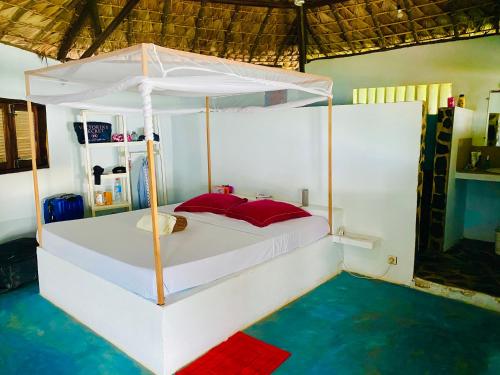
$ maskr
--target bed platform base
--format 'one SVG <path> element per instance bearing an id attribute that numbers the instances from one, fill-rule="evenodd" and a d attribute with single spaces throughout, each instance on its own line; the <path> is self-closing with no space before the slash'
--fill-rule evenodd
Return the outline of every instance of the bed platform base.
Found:
<path id="1" fill-rule="evenodd" d="M 252 268 L 201 287 L 166 297 L 166 305 L 160 306 L 128 291 L 51 254 L 42 248 L 38 247 L 38 259 L 40 292 L 42 296 L 106 339 L 147 368 L 158 374 L 172 374 L 239 330 L 243 329 L 314 288 L 339 273 L 342 260 L 342 248 L 327 237 L 312 244 Z"/>

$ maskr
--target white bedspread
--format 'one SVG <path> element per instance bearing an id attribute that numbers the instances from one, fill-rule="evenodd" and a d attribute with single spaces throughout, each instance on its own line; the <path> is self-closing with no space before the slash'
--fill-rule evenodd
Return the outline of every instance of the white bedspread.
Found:
<path id="1" fill-rule="evenodd" d="M 164 280 L 165 293 L 169 294 L 204 284 L 256 265 L 293 250 L 310 244 L 325 236 L 329 230 L 327 220 L 318 216 L 296 219 L 274 224 L 264 228 L 259 228 L 245 222 L 210 213 L 184 213 L 179 213 L 187 218 L 188 226 L 184 231 L 160 237 Z M 131 212 L 72 221 L 47 224 L 43 226 L 43 248 L 49 252 L 123 288 L 149 299 L 156 300 L 156 293 L 152 237 L 151 233 L 136 228 L 136 223 L 147 210 Z M 172 212 L 176 205 L 160 207 L 160 212 Z"/>

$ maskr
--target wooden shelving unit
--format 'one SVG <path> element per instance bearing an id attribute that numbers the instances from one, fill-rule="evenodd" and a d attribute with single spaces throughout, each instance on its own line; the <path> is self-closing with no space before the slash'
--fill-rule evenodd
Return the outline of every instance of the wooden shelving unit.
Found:
<path id="1" fill-rule="evenodd" d="M 129 142 L 126 136 L 127 132 L 127 127 L 125 119 L 123 115 L 115 115 L 116 128 L 113 133 L 120 133 L 124 134 L 124 142 L 116 142 L 90 143 L 88 141 L 87 123 L 89 115 L 111 115 L 108 113 L 93 112 L 85 110 L 81 112 L 84 131 L 85 141 L 83 145 L 85 149 L 85 157 L 88 186 L 89 204 L 92 216 L 96 216 L 96 212 L 100 212 L 108 210 L 123 209 L 132 210 L 132 205 L 130 167 L 130 162 L 133 155 L 142 154 L 146 155 L 146 141 L 133 141 Z M 96 186 L 94 183 L 93 166 L 100 163 L 92 159 L 92 151 L 107 149 L 116 150 L 119 156 L 119 165 L 125 166 L 127 172 L 123 173 L 106 173 L 101 176 L 101 182 L 112 181 L 117 178 L 121 179 L 123 201 L 118 202 L 114 202 L 110 205 L 95 205 L 95 198 Z M 163 204 L 167 204 L 166 180 L 164 169 L 161 142 L 154 142 L 155 156 L 159 159 L 157 171 L 157 182 L 162 186 L 158 189 L 159 201 Z M 161 136 L 159 120 L 155 115 L 154 119 L 155 131 Z"/>
<path id="2" fill-rule="evenodd" d="M 115 116 L 118 129 L 118 133 L 124 134 L 124 142 L 89 143 L 88 138 L 87 115 L 92 113 L 88 111 L 81 111 L 82 118 L 85 143 L 84 143 L 86 159 L 86 165 L 88 185 L 88 196 L 90 208 L 92 216 L 96 216 L 96 212 L 100 212 L 108 210 L 125 209 L 130 211 L 132 208 L 132 202 L 130 184 L 129 155 L 128 149 L 129 143 L 127 140 L 127 129 L 124 117 L 120 115 Z M 118 150 L 118 159 L 120 165 L 125 166 L 126 173 L 111 173 L 101 175 L 101 182 L 118 179 L 120 179 L 122 188 L 121 195 L 122 200 L 108 205 L 97 205 L 95 200 L 96 186 L 94 182 L 93 169 L 94 162 L 92 158 L 91 151 L 97 149 L 114 149 Z"/>

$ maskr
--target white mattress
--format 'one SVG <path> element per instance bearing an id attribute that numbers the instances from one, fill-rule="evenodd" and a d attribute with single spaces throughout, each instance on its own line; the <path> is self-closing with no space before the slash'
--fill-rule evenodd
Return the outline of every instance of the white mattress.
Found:
<path id="1" fill-rule="evenodd" d="M 188 219 L 188 226 L 184 231 L 160 238 L 164 279 L 165 294 L 170 294 L 201 285 L 259 264 L 300 247 L 306 246 L 325 236 L 329 231 L 328 223 L 325 218 L 317 216 L 296 219 L 274 224 L 264 228 L 259 228 L 242 221 L 210 213 L 180 213 Z M 43 248 L 52 254 L 72 263 L 85 270 L 148 299 L 156 300 L 156 293 L 152 237 L 151 233 L 136 228 L 136 224 L 140 217 L 150 210 L 140 210 L 131 212 L 72 221 L 47 224 L 43 226 Z M 160 212 L 172 212 L 176 205 L 160 207 Z"/>

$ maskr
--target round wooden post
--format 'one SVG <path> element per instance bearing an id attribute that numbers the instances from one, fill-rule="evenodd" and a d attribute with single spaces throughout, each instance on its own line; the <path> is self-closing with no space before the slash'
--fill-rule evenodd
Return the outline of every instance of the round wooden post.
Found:
<path id="1" fill-rule="evenodd" d="M 152 118 L 152 110 L 150 94 L 150 89 L 149 92 L 142 92 L 144 109 L 144 125 L 147 142 L 147 152 L 148 166 L 151 212 L 153 235 L 153 243 L 155 270 L 157 293 L 157 305 L 164 305 L 165 301 L 163 281 L 163 268 L 161 258 L 161 251 L 158 227 L 158 216 L 156 180 L 154 152 L 154 141 L 151 139 L 153 131 Z M 148 65 L 147 44 L 142 44 L 142 72 L 144 76 L 148 76 Z"/>
<path id="2" fill-rule="evenodd" d="M 35 126 L 32 109 L 32 104 L 29 100 L 27 101 L 28 119 L 30 138 L 30 142 L 32 165 L 32 170 L 34 193 L 35 204 L 36 212 L 36 220 L 38 240 L 39 246 L 42 247 L 42 226 L 41 205 L 40 201 L 39 188 L 37 166 L 37 155 L 35 133 Z M 26 96 L 28 97 L 30 94 L 30 88 L 29 75 L 26 73 L 25 78 Z"/>
<path id="3" fill-rule="evenodd" d="M 332 141 L 333 143 L 332 135 L 333 137 L 332 130 L 332 98 L 328 96 L 328 219 L 330 230 L 330 235 L 333 234 L 333 222 L 332 214 L 333 210 L 332 191 Z"/>
<path id="4" fill-rule="evenodd" d="M 205 98 L 206 114 L 206 136 L 207 158 L 207 170 L 208 178 L 207 176 L 208 189 L 208 193 L 211 193 L 212 184 L 211 171 L 211 159 L 210 136 L 210 100 L 208 96 Z"/>

